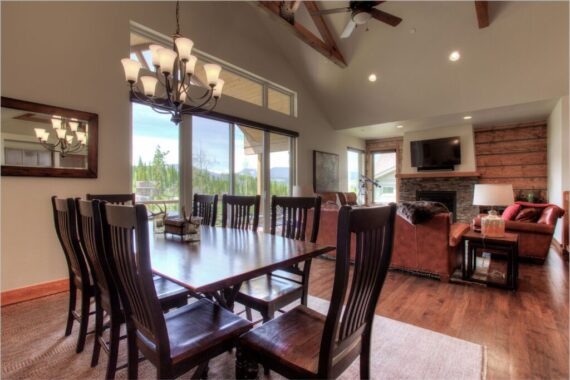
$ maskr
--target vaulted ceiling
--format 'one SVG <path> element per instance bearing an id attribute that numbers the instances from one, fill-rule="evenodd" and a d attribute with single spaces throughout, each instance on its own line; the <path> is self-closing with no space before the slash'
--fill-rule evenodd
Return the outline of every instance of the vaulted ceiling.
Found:
<path id="1" fill-rule="evenodd" d="M 339 38 L 350 17 L 349 13 L 333 14 L 324 16 L 337 45 L 347 64 L 343 69 L 286 30 L 288 26 L 269 16 L 258 6 L 253 7 L 253 12 L 258 12 L 262 30 L 268 33 L 293 67 L 310 85 L 313 95 L 336 129 L 360 131 L 363 137 L 370 136 L 362 130 L 387 130 L 376 135 L 395 135 L 402 132 L 393 130 L 395 124 L 404 121 L 414 121 L 418 125 L 424 120 L 476 112 L 483 114 L 489 110 L 507 117 L 510 110 L 516 110 L 518 116 L 528 103 L 528 117 L 532 117 L 533 111 L 544 113 L 545 106 L 552 100 L 568 93 L 568 2 L 489 2 L 490 25 L 482 30 L 478 26 L 474 2 L 393 2 L 382 3 L 377 8 L 403 18 L 402 22 L 395 28 L 373 20 L 366 26 L 358 27 L 348 39 Z M 301 5 L 295 19 L 316 35 L 321 35 L 306 9 Z M 347 2 L 319 2 L 321 10 L 346 6 Z M 451 63 L 447 56 L 455 50 L 461 52 L 461 60 Z M 373 72 L 379 79 L 372 84 L 367 78 Z M 303 99 L 299 99 L 299 112 L 302 112 Z"/>

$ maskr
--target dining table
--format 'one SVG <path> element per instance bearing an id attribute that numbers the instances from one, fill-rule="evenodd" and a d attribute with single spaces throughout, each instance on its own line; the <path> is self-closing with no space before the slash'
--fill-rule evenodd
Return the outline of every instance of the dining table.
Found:
<path id="1" fill-rule="evenodd" d="M 200 240 L 196 242 L 187 242 L 175 237 L 166 237 L 162 234 L 154 234 L 150 228 L 150 247 L 152 268 L 154 272 L 188 289 L 193 293 L 215 299 L 222 306 L 233 311 L 235 299 L 243 282 L 305 261 L 335 249 L 335 247 L 292 239 L 259 231 L 205 226 L 201 226 Z"/>

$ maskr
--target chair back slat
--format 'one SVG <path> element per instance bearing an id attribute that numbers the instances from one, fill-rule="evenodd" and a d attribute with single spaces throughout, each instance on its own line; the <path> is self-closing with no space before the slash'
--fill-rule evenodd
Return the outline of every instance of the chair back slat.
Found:
<path id="1" fill-rule="evenodd" d="M 70 198 L 64 199 L 53 196 L 51 197 L 54 216 L 54 222 L 57 235 L 65 255 L 70 275 L 70 280 L 74 281 L 77 285 L 86 286 L 91 284 L 90 274 L 87 262 L 80 245 L 77 230 L 77 218 L 74 199 Z"/>
<path id="2" fill-rule="evenodd" d="M 223 195 L 222 200 L 222 227 L 227 228 L 243 229 L 247 230 L 251 227 L 252 231 L 257 231 L 259 222 L 260 196 L 239 196 Z"/>
<path id="3" fill-rule="evenodd" d="M 135 205 L 135 193 L 129 193 L 125 194 L 86 194 L 86 200 L 94 200 L 105 201 L 112 204 L 131 205 Z"/>
<path id="4" fill-rule="evenodd" d="M 194 194 L 192 212 L 192 216 L 197 216 L 202 217 L 202 225 L 206 225 L 215 226 L 217 214 L 218 194 L 214 195 Z"/>
<path id="5" fill-rule="evenodd" d="M 100 207 L 107 202 L 96 199 L 89 201 L 77 199 L 76 204 L 79 222 L 78 227 L 80 242 L 86 255 L 92 271 L 95 283 L 104 306 L 107 311 L 111 308 L 120 308 L 120 303 L 118 293 L 109 264 L 106 254 L 103 242 L 103 234 Z"/>
<path id="6" fill-rule="evenodd" d="M 166 327 L 161 308 L 154 285 L 150 259 L 149 244 L 149 233 L 147 212 L 145 205 L 128 206 L 105 204 L 101 211 L 105 248 L 109 255 L 113 275 L 117 280 L 117 286 L 124 306 L 128 321 L 132 321 L 139 332 L 156 345 L 159 350 L 169 350 Z"/>
<path id="7" fill-rule="evenodd" d="M 386 277 L 391 258 L 396 204 L 390 204 L 389 206 L 351 209 L 348 205 L 340 208 L 337 235 L 337 254 L 335 268 L 335 279 L 332 296 L 321 343 L 321 355 L 319 361 L 319 371 L 325 371 L 342 358 L 354 357 L 359 354 L 360 344 L 356 344 L 366 333 L 370 334 L 375 308 Z M 356 251 L 353 276 L 348 297 L 347 292 L 349 278 L 351 237 L 356 237 Z M 345 298 L 347 301 L 343 312 L 343 306 Z M 335 369 L 342 372 L 343 367 Z M 350 361 L 346 360 L 348 366 Z"/>
<path id="8" fill-rule="evenodd" d="M 313 222 L 311 232 L 310 241 L 314 243 L 317 239 L 319 227 L 320 217 L 321 197 L 287 197 L 273 196 L 271 204 L 271 217 L 270 234 L 277 234 L 277 221 L 280 213 L 281 215 L 281 234 L 283 237 L 305 241 L 308 217 L 308 210 L 314 209 Z"/>

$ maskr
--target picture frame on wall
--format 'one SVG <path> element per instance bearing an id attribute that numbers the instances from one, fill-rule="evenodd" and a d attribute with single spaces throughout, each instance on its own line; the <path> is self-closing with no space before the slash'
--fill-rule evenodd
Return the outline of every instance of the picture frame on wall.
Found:
<path id="1" fill-rule="evenodd" d="M 324 152 L 313 150 L 313 188 L 316 193 L 327 192 L 338 192 L 340 187 L 339 169 L 340 159 L 338 154 Z"/>

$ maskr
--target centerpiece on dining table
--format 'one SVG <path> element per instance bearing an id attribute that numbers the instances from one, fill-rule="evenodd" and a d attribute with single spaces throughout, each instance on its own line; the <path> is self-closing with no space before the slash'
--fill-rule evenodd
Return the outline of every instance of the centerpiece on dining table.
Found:
<path id="1" fill-rule="evenodd" d="M 195 242 L 200 241 L 200 228 L 202 221 L 202 217 L 194 216 L 187 217 L 186 212 L 184 207 L 182 207 L 182 216 L 167 216 L 164 220 L 164 233 L 167 238 L 169 234 L 178 236 L 182 241 L 191 242 Z"/>

